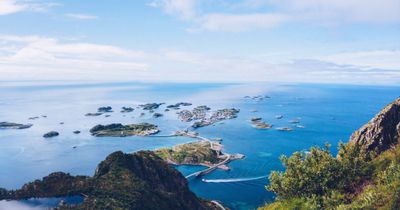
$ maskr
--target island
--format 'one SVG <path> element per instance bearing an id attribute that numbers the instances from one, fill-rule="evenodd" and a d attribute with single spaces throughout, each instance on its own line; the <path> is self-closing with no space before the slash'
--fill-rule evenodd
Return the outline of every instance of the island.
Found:
<path id="1" fill-rule="evenodd" d="M 178 117 L 179 119 L 184 122 L 189 122 L 194 121 L 191 126 L 193 128 L 197 128 L 206 126 L 211 125 L 224 120 L 228 119 L 232 119 L 237 117 L 237 114 L 241 111 L 238 109 L 232 108 L 228 108 L 217 110 L 213 112 L 209 113 L 211 109 L 207 106 L 198 106 L 192 109 L 192 111 L 188 110 L 182 110 L 178 112 L 177 111 Z"/>
<path id="2" fill-rule="evenodd" d="M 44 134 L 43 137 L 46 138 L 50 138 L 54 137 L 59 136 L 59 133 L 56 131 L 51 131 L 49 132 Z"/>
<path id="3" fill-rule="evenodd" d="M 154 118 L 158 118 L 163 116 L 163 114 L 159 113 L 154 113 L 153 116 Z"/>
<path id="4" fill-rule="evenodd" d="M 104 113 L 100 113 L 99 112 L 95 113 L 88 113 L 84 115 L 86 116 L 99 116 L 103 114 Z"/>
<path id="5" fill-rule="evenodd" d="M 192 104 L 193 103 L 184 102 L 180 102 L 172 105 L 168 105 L 167 108 L 172 109 L 180 109 L 180 106 L 191 106 Z"/>
<path id="6" fill-rule="evenodd" d="M 104 107 L 99 107 L 98 110 L 99 113 L 113 112 L 112 109 L 112 107 L 111 106 L 108 106 Z"/>
<path id="7" fill-rule="evenodd" d="M 278 127 L 280 128 L 276 128 L 276 130 L 281 131 L 293 131 L 293 129 L 288 127 Z"/>
<path id="8" fill-rule="evenodd" d="M 182 144 L 177 145 L 170 148 L 163 148 L 155 150 L 156 154 L 169 163 L 175 165 L 197 165 L 206 166 L 207 169 L 193 173 L 185 177 L 188 178 L 194 176 L 198 177 L 209 173 L 218 168 L 225 170 L 231 170 L 226 164 L 234 160 L 243 159 L 245 155 L 239 154 L 227 154 L 222 152 L 223 146 L 219 141 L 212 141 L 204 137 L 200 136 L 197 132 L 189 131 L 179 131 L 174 135 L 179 136 L 184 136 L 199 139 L 198 141 Z"/>
<path id="9" fill-rule="evenodd" d="M 0 122 L 0 129 L 26 129 L 32 127 L 32 124 L 22 124 L 18 123 L 4 122 Z"/>
<path id="10" fill-rule="evenodd" d="M 269 124 L 263 121 L 261 117 L 255 117 L 250 120 L 253 126 L 254 127 L 258 129 L 269 129 L 273 127 L 273 125 L 271 124 Z"/>
<path id="11" fill-rule="evenodd" d="M 134 108 L 130 107 L 122 107 L 121 109 L 121 113 L 126 113 L 135 111 L 134 110 Z"/>
<path id="12" fill-rule="evenodd" d="M 155 109 L 157 109 L 162 105 L 165 103 L 148 103 L 146 104 L 142 104 L 138 106 L 140 107 L 144 110 L 148 110 L 151 111 Z"/>
<path id="13" fill-rule="evenodd" d="M 221 161 L 225 159 L 221 151 L 222 145 L 217 143 L 213 143 L 208 141 L 197 141 L 189 143 L 176 145 L 171 148 L 164 148 L 155 150 L 155 153 L 168 162 L 177 165 L 181 164 L 192 165 L 203 165 L 208 167 Z"/>
<path id="14" fill-rule="evenodd" d="M 160 131 L 156 125 L 148 123 L 131 124 L 127 125 L 123 125 L 119 123 L 112 123 L 114 124 L 102 125 L 97 125 L 90 129 L 90 133 L 94 136 L 99 137 L 116 137 L 137 136 L 146 136 L 155 134 L 159 132 Z"/>

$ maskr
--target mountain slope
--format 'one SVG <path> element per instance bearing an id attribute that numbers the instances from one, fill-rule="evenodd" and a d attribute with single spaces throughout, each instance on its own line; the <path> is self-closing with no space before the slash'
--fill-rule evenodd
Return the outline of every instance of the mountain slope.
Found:
<path id="1" fill-rule="evenodd" d="M 277 195 L 276 201 L 259 208 L 260 210 L 283 209 L 400 209 L 400 146 L 399 142 L 400 126 L 400 98 L 384 108 L 369 122 L 353 134 L 348 144 L 340 144 L 338 154 L 334 157 L 330 152 L 328 144 L 325 148 L 314 147 L 310 149 L 310 153 L 296 152 L 290 158 L 283 156 L 281 159 L 286 170 L 282 172 L 272 172 L 269 178 L 271 183 L 266 188 Z"/>
<path id="2" fill-rule="evenodd" d="M 195 210 L 218 209 L 215 205 L 210 202 L 198 198 L 189 190 L 186 179 L 176 170 L 150 151 L 142 151 L 132 154 L 125 154 L 121 152 L 115 152 L 111 154 L 103 161 L 99 164 L 93 177 L 79 176 L 72 176 L 61 172 L 53 173 L 42 179 L 24 185 L 21 189 L 14 191 L 0 191 L 0 199 L 19 199 L 35 197 L 52 197 L 84 194 L 86 197 L 83 203 L 77 206 L 61 206 L 60 209 L 158 209 L 162 210 L 175 209 L 191 209 Z"/>

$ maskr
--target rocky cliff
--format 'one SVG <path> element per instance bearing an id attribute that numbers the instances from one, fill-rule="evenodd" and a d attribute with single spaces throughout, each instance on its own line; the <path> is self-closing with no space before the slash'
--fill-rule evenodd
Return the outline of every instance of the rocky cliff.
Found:
<path id="1" fill-rule="evenodd" d="M 125 154 L 121 152 L 115 152 L 111 154 L 103 161 L 99 164 L 93 177 L 81 176 L 73 176 L 60 172 L 53 173 L 42 179 L 24 185 L 21 189 L 14 191 L 10 191 L 0 190 L 0 199 L 19 199 L 35 197 L 49 197 L 66 196 L 84 194 L 86 197 L 83 203 L 77 206 L 61 206 L 60 209 L 158 209 L 162 210 L 175 209 L 191 209 L 195 210 L 218 209 L 212 203 L 198 198 L 189 189 L 186 179 L 176 170 L 150 151 L 142 151 L 134 154 Z"/>
<path id="2" fill-rule="evenodd" d="M 388 105 L 383 109 L 372 119 L 368 123 L 352 134 L 350 139 L 350 143 L 354 143 L 360 145 L 364 150 L 369 151 L 374 151 L 378 153 L 378 154 L 390 148 L 396 144 L 400 141 L 400 97 L 393 102 Z"/>

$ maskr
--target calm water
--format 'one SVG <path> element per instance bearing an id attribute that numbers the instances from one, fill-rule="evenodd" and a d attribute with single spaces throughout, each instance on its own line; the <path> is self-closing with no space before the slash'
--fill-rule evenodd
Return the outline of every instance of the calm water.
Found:
<path id="1" fill-rule="evenodd" d="M 9 189 L 19 188 L 22 184 L 44 176 L 55 171 L 62 171 L 77 175 L 92 175 L 98 163 L 110 153 L 119 150 L 126 152 L 163 147 L 193 141 L 184 137 L 168 138 L 136 137 L 114 138 L 93 138 L 88 131 L 93 125 L 118 122 L 125 123 L 152 122 L 158 124 L 164 135 L 183 128 L 188 125 L 177 120 L 175 111 L 164 112 L 164 106 L 158 111 L 165 116 L 154 120 L 150 114 L 140 117 L 140 110 L 124 114 L 119 112 L 122 106 L 136 107 L 140 103 L 155 102 L 175 103 L 182 101 L 191 102 L 195 105 L 208 105 L 214 109 L 228 107 L 240 108 L 239 117 L 216 125 L 198 129 L 201 135 L 208 137 L 221 137 L 227 153 L 240 153 L 246 155 L 245 159 L 230 163 L 231 171 L 216 171 L 203 178 L 212 182 L 204 182 L 200 179 L 189 179 L 190 187 L 199 196 L 220 201 L 232 209 L 253 209 L 262 204 L 273 200 L 273 194 L 266 191 L 264 187 L 268 182 L 266 176 L 273 170 L 279 170 L 283 168 L 278 158 L 282 154 L 288 155 L 298 150 L 305 150 L 311 146 L 330 143 L 334 152 L 339 141 L 346 141 L 352 132 L 368 121 L 372 117 L 385 105 L 400 95 L 400 87 L 337 86 L 329 85 L 206 84 L 166 84 L 124 83 L 93 83 L 89 84 L 53 83 L 34 84 L 30 83 L 0 82 L 0 121 L 5 121 L 35 124 L 30 129 L 20 130 L 0 130 L 0 186 Z M 253 128 L 248 120 L 254 117 L 260 117 L 277 127 L 294 127 L 294 132 L 283 132 L 272 129 L 268 130 L 258 130 Z M 111 105 L 115 111 L 107 118 L 103 116 L 85 118 L 84 113 L 96 111 L 99 106 Z M 201 169 L 201 167 L 182 166 L 177 168 L 185 175 Z M 267 95 L 272 98 L 259 101 L 243 98 L 247 95 Z M 49 139 L 42 138 L 42 134 L 52 130 L 58 131 L 60 136 Z M 300 117 L 300 124 L 305 128 L 297 128 L 287 121 Z M 72 134 L 73 130 L 82 130 L 80 135 Z M 276 119 L 275 115 L 284 115 L 283 119 Z M 28 120 L 28 117 L 41 117 L 35 120 Z"/>

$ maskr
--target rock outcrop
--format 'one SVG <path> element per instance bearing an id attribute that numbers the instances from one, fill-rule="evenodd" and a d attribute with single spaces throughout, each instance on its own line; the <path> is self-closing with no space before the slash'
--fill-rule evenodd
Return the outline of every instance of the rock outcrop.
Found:
<path id="1" fill-rule="evenodd" d="M 14 191 L 10 191 L 0 190 L 0 199 L 16 199 L 36 197 L 44 197 L 67 196 L 85 194 L 85 199 L 83 203 L 76 206 L 64 206 L 59 209 L 152 209 L 157 210 L 180 209 L 197 210 L 218 209 L 215 205 L 210 202 L 198 198 L 188 188 L 187 180 L 175 169 L 152 152 L 148 151 L 143 151 L 132 154 L 125 154 L 119 151 L 111 154 L 103 161 L 99 164 L 93 177 L 79 176 L 73 176 L 60 172 L 54 173 L 42 179 L 24 185 L 21 189 Z"/>
<path id="2" fill-rule="evenodd" d="M 352 134 L 350 139 L 350 143 L 354 143 L 360 145 L 363 150 L 368 151 L 374 151 L 378 153 L 378 154 L 390 148 L 396 144 L 400 141 L 400 97 L 393 102 L 388 105 L 382 110 L 372 119 L 368 123 Z"/>

